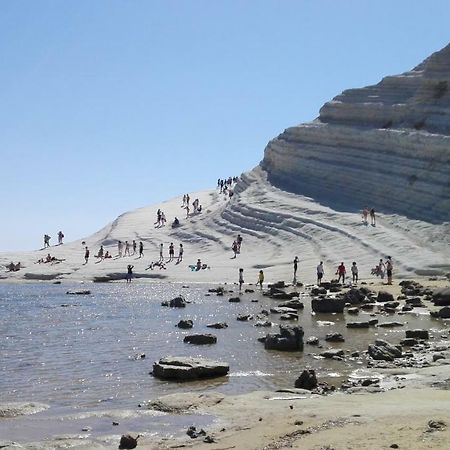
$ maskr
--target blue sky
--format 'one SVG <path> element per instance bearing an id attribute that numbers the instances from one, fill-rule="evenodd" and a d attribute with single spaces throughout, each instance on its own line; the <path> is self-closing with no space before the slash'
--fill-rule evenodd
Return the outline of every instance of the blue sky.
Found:
<path id="1" fill-rule="evenodd" d="M 42 244 L 42 234 L 49 233 L 56 242 L 56 232 L 62 228 L 68 241 L 91 234 L 123 212 L 189 192 L 214 187 L 217 178 L 243 173 L 260 163 L 266 143 L 289 126 L 314 119 L 323 103 L 347 88 L 377 83 L 384 75 L 404 72 L 449 43 L 450 4 L 448 0 L 419 1 L 409 0 L 210 1 L 136 1 L 92 0 L 64 1 L 0 1 L 0 145 L 2 192 L 1 198 L 0 251 L 39 248 Z"/>

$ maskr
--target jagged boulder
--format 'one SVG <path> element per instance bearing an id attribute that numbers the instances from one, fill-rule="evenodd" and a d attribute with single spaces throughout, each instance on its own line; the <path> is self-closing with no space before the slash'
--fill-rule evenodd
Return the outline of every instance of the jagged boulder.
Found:
<path id="1" fill-rule="evenodd" d="M 446 306 L 437 311 L 434 311 L 430 312 L 430 315 L 434 317 L 441 318 L 446 318 L 444 319 L 450 318 L 450 306 Z"/>
<path id="2" fill-rule="evenodd" d="M 368 321 L 357 321 L 355 322 L 348 322 L 346 326 L 348 328 L 369 328 L 370 325 Z"/>
<path id="3" fill-rule="evenodd" d="M 368 347 L 368 352 L 371 357 L 376 360 L 392 361 L 396 358 L 401 358 L 402 354 L 401 348 L 395 346 L 384 340 L 376 339 L 374 344 L 370 344 Z"/>
<path id="4" fill-rule="evenodd" d="M 177 327 L 183 329 L 189 329 L 193 327 L 193 321 L 189 319 L 183 319 L 178 322 Z"/>
<path id="5" fill-rule="evenodd" d="M 179 296 L 175 298 L 170 300 L 169 302 L 162 302 L 161 305 L 164 306 L 176 307 L 177 308 L 185 307 L 187 303 L 184 297 L 183 296 Z"/>
<path id="6" fill-rule="evenodd" d="M 432 300 L 435 306 L 450 306 L 450 287 L 446 287 L 448 288 L 442 288 L 437 290 L 433 292 Z"/>
<path id="7" fill-rule="evenodd" d="M 303 337 L 304 333 L 302 327 L 297 326 L 285 325 L 279 325 L 280 332 L 275 334 L 276 333 L 267 334 L 265 341 L 265 349 L 271 350 L 292 351 L 303 351 Z"/>
<path id="8" fill-rule="evenodd" d="M 304 309 L 304 305 L 300 300 L 296 299 L 292 299 L 292 300 L 287 301 L 280 304 L 279 307 L 283 307 L 292 308 L 297 310 Z"/>
<path id="9" fill-rule="evenodd" d="M 376 299 L 377 302 L 392 302 L 394 301 L 394 297 L 393 294 L 390 293 L 385 291 L 379 291 L 379 292 Z"/>
<path id="10" fill-rule="evenodd" d="M 202 358 L 184 357 L 174 357 L 168 356 L 154 363 L 152 375 L 156 377 L 164 379 L 191 380 L 201 378 L 206 378 L 223 376 L 227 374 L 229 370 L 229 365 L 226 363 Z"/>
<path id="11" fill-rule="evenodd" d="M 340 298 L 323 297 L 325 298 L 315 298 L 311 300 L 312 310 L 318 313 L 342 313 L 344 309 L 345 303 L 345 299 Z"/>
<path id="12" fill-rule="evenodd" d="M 310 390 L 314 389 L 318 386 L 318 382 L 315 371 L 314 369 L 305 369 L 303 371 L 295 382 L 295 388 L 305 389 Z"/>
<path id="13" fill-rule="evenodd" d="M 345 340 L 344 336 L 341 333 L 335 332 L 331 333 L 328 333 L 325 338 L 326 341 L 331 342 L 344 342 Z"/>

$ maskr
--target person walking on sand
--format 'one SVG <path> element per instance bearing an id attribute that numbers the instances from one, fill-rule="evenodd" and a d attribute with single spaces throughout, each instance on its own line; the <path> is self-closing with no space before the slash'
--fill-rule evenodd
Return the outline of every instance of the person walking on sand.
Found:
<path id="1" fill-rule="evenodd" d="M 158 261 L 162 261 L 164 260 L 163 251 L 163 243 L 161 243 L 160 246 L 160 260 Z"/>
<path id="2" fill-rule="evenodd" d="M 90 252 L 88 247 L 86 245 L 85 249 L 85 253 L 84 257 L 85 259 L 85 264 L 87 264 L 90 256 Z"/>
<path id="3" fill-rule="evenodd" d="M 123 245 L 122 241 L 119 240 L 118 243 L 118 256 L 121 257 L 122 257 Z"/>
<path id="4" fill-rule="evenodd" d="M 378 273 L 380 276 L 381 280 L 384 280 L 385 273 L 386 267 L 382 259 L 379 260 L 378 269 Z"/>
<path id="5" fill-rule="evenodd" d="M 127 283 L 131 283 L 133 274 L 133 270 L 134 266 L 129 264 L 127 267 L 127 271 L 126 280 Z"/>
<path id="6" fill-rule="evenodd" d="M 371 208 L 370 213 L 371 221 L 371 225 L 375 227 L 376 225 L 375 209 L 373 208 Z"/>
<path id="7" fill-rule="evenodd" d="M 390 255 L 387 258 L 386 265 L 387 283 L 388 285 L 392 285 L 392 281 L 393 263 Z"/>
<path id="8" fill-rule="evenodd" d="M 125 241 L 125 247 L 124 256 L 130 256 L 130 245 L 128 241 Z"/>
<path id="9" fill-rule="evenodd" d="M 143 257 L 144 255 L 144 246 L 142 241 L 140 241 L 139 246 L 139 258 Z"/>
<path id="10" fill-rule="evenodd" d="M 63 243 L 64 233 L 63 235 L 62 231 L 59 231 L 57 235 L 58 237 L 58 245 L 62 245 Z"/>
<path id="11" fill-rule="evenodd" d="M 244 270 L 245 269 L 241 268 L 239 270 L 239 291 L 243 290 L 242 289 L 242 285 L 244 284 L 244 280 L 243 275 Z"/>
<path id="12" fill-rule="evenodd" d="M 368 207 L 365 207 L 362 212 L 363 223 L 366 225 L 368 225 L 368 216 L 369 212 Z"/>
<path id="13" fill-rule="evenodd" d="M 50 247 L 49 240 L 50 242 L 51 237 L 49 235 L 45 234 L 44 237 L 44 248 L 46 248 Z"/>
<path id="14" fill-rule="evenodd" d="M 234 254 L 233 258 L 234 260 L 237 256 L 238 250 L 238 245 L 236 241 L 233 241 L 232 248 Z"/>
<path id="15" fill-rule="evenodd" d="M 353 261 L 351 269 L 352 277 L 352 282 L 356 284 L 357 284 L 358 280 L 358 269 L 355 261 L 354 263 Z"/>
<path id="16" fill-rule="evenodd" d="M 345 282 L 346 269 L 344 264 L 342 261 L 341 263 L 338 267 L 336 273 L 338 276 L 338 284 L 340 281 L 342 277 L 342 284 L 346 283 Z"/>
<path id="17" fill-rule="evenodd" d="M 323 262 L 321 261 L 317 267 L 316 272 L 317 270 L 317 283 L 320 287 L 324 274 L 324 271 Z"/>
<path id="18" fill-rule="evenodd" d="M 258 280 L 256 284 L 257 286 L 259 285 L 261 290 L 263 287 L 264 278 L 264 274 L 263 270 L 261 270 L 259 271 Z"/>
<path id="19" fill-rule="evenodd" d="M 173 261 L 174 257 L 174 244 L 171 242 L 169 246 L 169 262 Z"/>
<path id="20" fill-rule="evenodd" d="M 132 241 L 133 254 L 131 255 L 135 255 L 136 253 L 137 248 L 137 244 L 135 240 Z"/>
<path id="21" fill-rule="evenodd" d="M 238 233 L 236 241 L 237 245 L 237 253 L 239 253 L 240 254 L 242 242 L 243 240 L 242 236 L 239 234 Z"/>
<path id="22" fill-rule="evenodd" d="M 295 282 L 297 278 L 296 278 L 298 266 L 299 259 L 296 255 L 293 262 L 294 278 L 293 276 L 294 282 Z"/>
<path id="23" fill-rule="evenodd" d="M 178 260 L 177 261 L 178 263 L 182 261 L 183 260 L 183 256 L 184 250 L 183 245 L 184 244 L 180 243 L 179 250 Z"/>

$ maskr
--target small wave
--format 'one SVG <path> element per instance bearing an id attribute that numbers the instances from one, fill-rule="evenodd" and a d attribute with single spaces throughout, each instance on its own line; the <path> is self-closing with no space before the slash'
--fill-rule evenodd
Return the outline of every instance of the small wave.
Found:
<path id="1" fill-rule="evenodd" d="M 240 371 L 229 374 L 230 377 L 248 377 L 252 376 L 257 377 L 267 377 L 272 376 L 272 374 L 266 373 L 257 370 L 255 371 Z"/>

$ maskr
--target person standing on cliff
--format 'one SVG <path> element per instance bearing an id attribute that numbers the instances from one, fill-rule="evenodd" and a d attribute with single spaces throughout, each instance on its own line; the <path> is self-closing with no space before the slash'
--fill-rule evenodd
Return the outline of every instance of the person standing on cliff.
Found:
<path id="1" fill-rule="evenodd" d="M 62 231 L 59 231 L 58 234 L 58 245 L 62 245 L 63 243 L 64 233 L 63 235 Z"/>
<path id="2" fill-rule="evenodd" d="M 85 264 L 87 264 L 90 256 L 90 252 L 88 247 L 86 245 L 85 249 L 85 253 L 84 257 L 85 259 Z"/>
<path id="3" fill-rule="evenodd" d="M 143 257 L 144 255 L 144 246 L 142 241 L 140 241 L 139 246 L 139 258 Z"/>
<path id="4" fill-rule="evenodd" d="M 371 221 L 371 225 L 375 227 L 376 225 L 375 209 L 373 208 L 371 208 L 370 213 Z"/>
<path id="5" fill-rule="evenodd" d="M 323 262 L 321 261 L 319 265 L 317 267 L 317 283 L 319 286 L 321 285 L 321 281 L 324 275 L 324 271 Z"/>
<path id="6" fill-rule="evenodd" d="M 366 225 L 368 225 L 368 219 L 367 221 L 369 213 L 368 207 L 365 207 L 362 212 L 363 223 Z"/>

